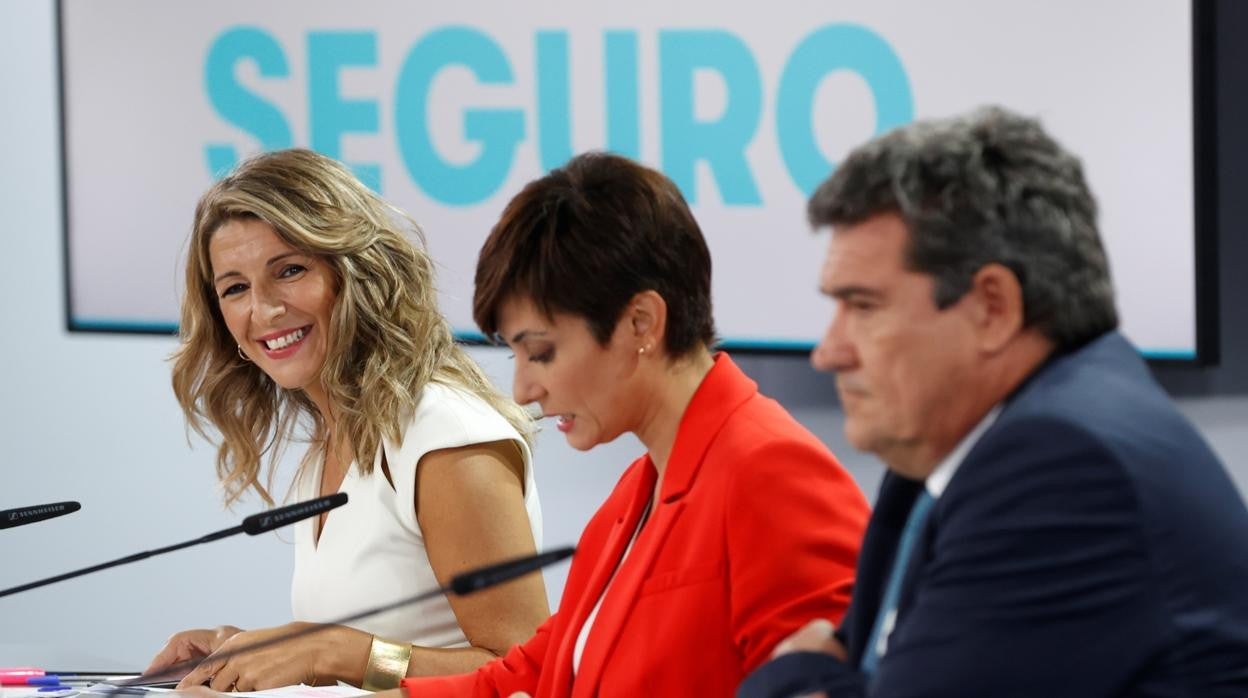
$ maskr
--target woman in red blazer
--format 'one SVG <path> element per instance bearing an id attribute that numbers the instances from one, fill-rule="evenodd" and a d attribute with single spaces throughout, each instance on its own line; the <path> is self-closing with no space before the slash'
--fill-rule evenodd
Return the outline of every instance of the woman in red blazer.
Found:
<path id="1" fill-rule="evenodd" d="M 465 695 L 504 696 L 523 691 L 539 698 L 562 696 L 729 696 L 744 675 L 767 659 L 777 643 L 812 618 L 839 618 L 847 607 L 858 549 L 869 512 L 862 494 L 832 454 L 777 403 L 763 396 L 725 353 L 711 354 L 710 255 L 701 233 L 676 186 L 661 174 L 615 155 L 585 154 L 532 183 L 511 201 L 483 247 L 477 269 L 473 316 L 487 336 L 498 337 L 515 351 L 515 396 L 520 403 L 537 403 L 576 449 L 587 450 L 629 431 L 643 442 L 648 452 L 632 464 L 582 534 L 558 611 L 529 640 L 471 674 L 404 680 L 410 698 Z"/>

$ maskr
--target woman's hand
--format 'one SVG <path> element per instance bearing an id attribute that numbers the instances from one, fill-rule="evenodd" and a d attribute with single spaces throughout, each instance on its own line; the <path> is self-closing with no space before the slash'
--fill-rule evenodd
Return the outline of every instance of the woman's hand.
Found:
<path id="1" fill-rule="evenodd" d="M 170 666 L 185 661 L 202 659 L 214 652 L 227 640 L 243 631 L 239 628 L 232 626 L 220 626 L 213 629 L 196 629 L 179 632 L 170 637 L 164 646 L 153 659 L 143 674 L 148 675 L 156 673 Z"/>
<path id="2" fill-rule="evenodd" d="M 215 691 L 253 691 L 297 684 L 333 683 L 337 680 L 360 672 L 368 660 L 371 635 L 343 626 L 334 626 L 294 639 L 221 659 L 214 658 L 281 635 L 312 627 L 312 623 L 296 622 L 273 628 L 238 633 L 223 643 L 178 684 L 178 690 L 204 684 Z"/>

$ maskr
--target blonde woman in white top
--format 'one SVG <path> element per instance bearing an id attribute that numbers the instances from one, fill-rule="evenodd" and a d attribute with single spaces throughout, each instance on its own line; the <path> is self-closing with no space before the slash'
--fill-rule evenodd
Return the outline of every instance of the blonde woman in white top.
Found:
<path id="1" fill-rule="evenodd" d="M 219 691 L 249 691 L 290 684 L 343 681 L 375 690 L 395 686 L 401 677 L 468 672 L 528 637 L 550 613 L 538 574 L 476 595 L 395 611 L 359 628 L 339 627 L 220 662 L 213 653 L 402 597 L 476 566 L 535 552 L 540 521 L 529 453 L 530 420 L 522 409 L 498 394 L 453 337 L 436 304 L 431 261 L 404 233 L 420 234 L 412 221 L 371 192 L 337 161 L 297 148 L 252 157 L 208 190 L 197 205 L 188 258 L 179 350 L 174 355 L 173 387 L 192 429 L 220 435 L 217 468 L 229 504 L 251 488 L 270 504 L 274 460 L 305 429 L 311 443 L 295 488 L 300 500 L 346 490 L 349 504 L 304 523 L 298 528 L 292 602 L 298 622 L 276 628 L 246 631 L 231 626 L 178 632 L 156 656 L 148 672 L 188 659 L 204 658 L 182 685 L 206 684 Z"/>

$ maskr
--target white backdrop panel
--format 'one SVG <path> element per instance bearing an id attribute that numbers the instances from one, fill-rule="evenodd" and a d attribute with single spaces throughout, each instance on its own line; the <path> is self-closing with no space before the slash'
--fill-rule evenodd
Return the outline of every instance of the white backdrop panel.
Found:
<path id="1" fill-rule="evenodd" d="M 372 0 L 352 3 L 256 2 L 171 3 L 155 0 L 63 0 L 62 25 L 71 325 L 80 328 L 171 328 L 176 323 L 182 253 L 195 200 L 221 168 L 262 149 L 306 145 L 349 162 L 366 181 L 421 222 L 440 271 L 443 308 L 458 330 L 471 335 L 471 278 L 477 250 L 508 199 L 525 183 L 582 150 L 611 148 L 660 167 L 681 185 L 710 242 L 715 260 L 714 297 L 720 333 L 735 346 L 809 347 L 832 309 L 814 291 L 825 240 L 810 234 L 804 220 L 804 198 L 851 146 L 893 125 L 995 102 L 1038 117 L 1084 161 L 1100 204 L 1125 332 L 1151 355 L 1190 358 L 1195 350 L 1194 229 L 1191 7 L 1186 0 L 1124 5 L 1109 0 L 1075 3 L 969 0 L 739 4 L 730 10 L 711 0 L 604 3 L 563 0 L 528 3 L 475 0 L 438 4 Z"/>

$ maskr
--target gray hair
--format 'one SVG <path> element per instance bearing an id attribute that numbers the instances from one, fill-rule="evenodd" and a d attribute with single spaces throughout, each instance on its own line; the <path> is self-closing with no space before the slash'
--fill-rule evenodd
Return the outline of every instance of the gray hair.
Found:
<path id="1" fill-rule="evenodd" d="M 899 214 L 908 228 L 907 267 L 935 278 L 934 302 L 943 310 L 968 292 L 975 272 L 989 263 L 1000 263 L 1014 272 L 1022 288 L 1025 326 L 1037 328 L 1061 349 L 1073 348 L 1117 327 L 1118 321 L 1108 263 L 1096 225 L 1097 206 L 1085 179 L 1080 161 L 1057 144 L 1035 121 L 993 106 L 956 119 L 917 121 L 889 132 L 855 149 L 831 176 L 818 187 L 807 206 L 812 226 L 855 224 L 882 212 Z"/>

